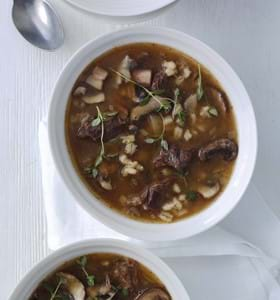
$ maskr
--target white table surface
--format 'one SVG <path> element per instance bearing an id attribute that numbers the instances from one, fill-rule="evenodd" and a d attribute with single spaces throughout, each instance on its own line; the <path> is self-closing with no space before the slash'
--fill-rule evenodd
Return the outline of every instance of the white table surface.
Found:
<path id="1" fill-rule="evenodd" d="M 83 44 L 96 36 L 127 25 L 127 20 L 111 19 L 88 14 L 77 10 L 60 0 L 51 1 L 57 9 L 65 26 L 66 38 L 64 46 L 58 51 L 51 53 L 36 49 L 23 40 L 12 25 L 11 18 L 11 0 L 2 0 L 0 11 L 0 128 L 1 135 L 0 160 L 0 282 L 1 289 L 0 299 L 6 299 L 22 276 L 37 262 L 49 253 L 46 241 L 46 226 L 42 196 L 40 165 L 38 149 L 38 125 L 40 120 L 46 113 L 52 88 L 60 71 L 72 54 Z M 277 214 L 280 215 L 280 199 L 270 204 L 270 199 L 279 198 L 280 190 L 279 178 L 280 112 L 280 39 L 279 35 L 280 19 L 280 0 L 266 0 L 181 0 L 178 4 L 149 17 L 153 19 L 139 19 L 144 23 L 163 25 L 184 31 L 202 40 L 216 50 L 232 65 L 243 81 L 251 97 L 257 118 L 260 144 L 257 164 L 253 179 L 256 185 Z"/>

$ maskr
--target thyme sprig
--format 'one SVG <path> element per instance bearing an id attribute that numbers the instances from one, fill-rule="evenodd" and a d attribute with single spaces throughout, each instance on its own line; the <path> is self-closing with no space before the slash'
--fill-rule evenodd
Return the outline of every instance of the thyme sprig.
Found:
<path id="1" fill-rule="evenodd" d="M 61 298 L 61 296 L 59 294 L 59 290 L 64 283 L 65 285 L 65 279 L 62 277 L 58 275 L 56 276 L 60 279 L 59 280 L 55 288 L 53 288 L 50 284 L 46 283 L 43 284 L 43 286 L 50 294 L 50 299 L 48 300 L 52 300 Z"/>
<path id="2" fill-rule="evenodd" d="M 87 282 L 88 286 L 94 286 L 95 282 L 95 276 L 93 275 L 89 275 L 86 269 L 87 259 L 87 257 L 85 256 L 80 257 L 77 261 L 77 263 L 81 268 L 81 269 L 86 277 Z"/>
<path id="3" fill-rule="evenodd" d="M 176 118 L 177 118 L 180 125 L 183 126 L 185 122 L 186 117 L 185 112 L 184 112 L 181 104 L 179 103 L 178 102 L 180 94 L 180 91 L 177 87 L 174 92 L 174 101 L 175 101 L 172 112 L 172 116 L 173 120 Z"/>
<path id="4" fill-rule="evenodd" d="M 96 106 L 97 113 L 97 117 L 93 120 L 91 124 L 93 127 L 96 126 L 101 125 L 101 138 L 100 136 L 101 147 L 100 151 L 95 161 L 94 166 L 91 170 L 90 172 L 93 177 L 96 178 L 98 174 L 98 168 L 99 166 L 103 161 L 105 154 L 105 150 L 104 143 L 103 138 L 104 140 L 104 120 L 106 119 L 106 115 L 103 115 L 100 110 L 99 107 L 100 106 Z"/>
<path id="5" fill-rule="evenodd" d="M 164 100 L 166 100 L 166 103 L 164 103 L 157 98 L 156 96 L 163 93 L 164 91 L 161 90 L 151 91 L 142 85 L 135 81 L 131 79 L 119 72 L 111 68 L 111 71 L 127 81 L 128 82 L 130 82 L 144 90 L 148 95 L 151 99 L 152 98 L 160 104 L 158 111 L 165 110 L 165 111 L 170 109 L 170 104 L 168 103 L 169 101 L 174 103 L 174 100 L 169 98 L 164 97 Z M 146 102 L 148 103 L 149 102 L 148 98 L 146 98 Z"/>

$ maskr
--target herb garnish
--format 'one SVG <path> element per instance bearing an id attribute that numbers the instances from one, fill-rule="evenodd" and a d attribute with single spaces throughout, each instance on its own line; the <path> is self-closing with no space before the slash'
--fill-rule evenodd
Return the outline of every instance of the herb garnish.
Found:
<path id="1" fill-rule="evenodd" d="M 167 111 L 171 108 L 169 107 L 171 107 L 169 102 L 174 102 L 174 100 L 169 98 L 165 98 L 164 96 L 164 100 L 166 100 L 166 104 L 165 102 L 161 102 L 156 96 L 156 95 L 160 95 L 158 93 L 162 94 L 164 91 L 162 92 L 161 90 L 151 91 L 142 85 L 131 79 L 119 72 L 111 68 L 111 71 L 124 79 L 128 82 L 130 82 L 139 87 L 143 89 L 147 94 L 147 95 L 143 101 L 145 100 L 146 103 L 141 105 L 144 105 L 148 103 L 150 99 L 151 98 L 152 98 L 157 101 L 160 105 L 159 109 L 157 110 L 158 112 L 162 110 Z M 148 96 L 149 98 L 147 98 Z"/>
<path id="2" fill-rule="evenodd" d="M 88 286 L 94 286 L 95 282 L 95 278 L 94 275 L 89 275 L 87 271 L 86 272 L 87 257 L 85 256 L 80 257 L 77 261 L 77 264 L 80 265 L 81 269 L 83 272 L 85 274 Z"/>
<path id="3" fill-rule="evenodd" d="M 47 283 L 43 283 L 43 286 L 50 294 L 51 295 L 50 300 L 53 300 L 59 297 L 59 290 L 62 285 L 65 284 L 65 279 L 62 277 L 58 275 L 56 276 L 60 279 L 59 280 L 55 288 L 54 288 L 49 284 L 46 282 Z"/>
<path id="4" fill-rule="evenodd" d="M 106 119 L 106 115 L 102 115 L 101 110 L 100 112 L 99 106 L 96 106 L 97 111 L 98 115 L 97 116 L 92 122 L 92 127 L 93 125 L 94 127 L 93 123 L 97 125 L 94 125 L 97 126 L 100 124 L 101 124 L 101 135 L 100 139 L 101 143 L 101 149 L 95 161 L 94 166 L 91 171 L 91 176 L 92 174 L 93 178 L 96 178 L 98 174 L 98 167 L 102 162 L 104 158 L 105 154 L 104 141 L 103 142 L 104 134 L 104 120 Z M 108 112 L 107 115 L 108 117 Z"/>
<path id="5" fill-rule="evenodd" d="M 128 289 L 126 288 L 122 288 L 121 290 L 122 296 L 127 297 L 128 295 Z"/>
<path id="6" fill-rule="evenodd" d="M 198 74 L 197 89 L 196 93 L 197 95 L 197 99 L 200 100 L 201 100 L 204 94 L 204 92 L 202 84 L 202 80 L 201 71 L 200 64 L 198 64 Z"/>
<path id="7" fill-rule="evenodd" d="M 141 106 L 143 106 L 150 102 L 151 97 L 148 93 L 139 104 Z M 164 92 L 164 90 L 154 90 L 150 92 L 154 95 L 154 96 L 163 94 Z"/>
<path id="8" fill-rule="evenodd" d="M 193 201 L 197 200 L 198 196 L 198 193 L 195 191 L 188 191 L 186 194 L 187 199 L 191 201 Z"/>
<path id="9" fill-rule="evenodd" d="M 172 113 L 172 117 L 173 119 L 177 118 L 179 125 L 182 126 L 184 125 L 186 117 L 185 112 L 184 112 L 181 104 L 177 102 L 180 95 L 180 91 L 177 87 L 174 92 L 174 105 Z"/>
<path id="10" fill-rule="evenodd" d="M 104 134 L 104 121 L 105 121 L 109 118 L 114 116 L 118 114 L 119 113 L 116 111 L 103 112 L 102 114 L 98 106 L 96 106 L 97 112 L 98 114 L 96 118 L 92 120 L 91 125 L 93 127 L 95 127 L 101 125 L 101 135 L 100 139 L 101 143 L 101 149 L 95 161 L 94 166 L 93 168 L 87 167 L 84 170 L 86 174 L 90 175 L 94 178 L 96 178 L 98 174 L 98 167 L 102 162 L 104 158 L 112 158 L 116 156 L 115 154 L 111 154 L 105 155 L 104 140 L 103 142 Z"/>

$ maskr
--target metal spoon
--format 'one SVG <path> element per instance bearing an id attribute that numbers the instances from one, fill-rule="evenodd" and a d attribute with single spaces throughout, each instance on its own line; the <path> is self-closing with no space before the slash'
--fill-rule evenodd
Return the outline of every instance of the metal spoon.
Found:
<path id="1" fill-rule="evenodd" d="M 64 38 L 64 33 L 63 28 L 61 22 L 59 18 L 49 4 L 43 0 L 14 0 L 14 3 L 12 11 L 12 15 L 13 21 L 16 27 L 23 37 L 33 45 L 46 50 L 53 50 L 59 48 L 63 44 Z"/>

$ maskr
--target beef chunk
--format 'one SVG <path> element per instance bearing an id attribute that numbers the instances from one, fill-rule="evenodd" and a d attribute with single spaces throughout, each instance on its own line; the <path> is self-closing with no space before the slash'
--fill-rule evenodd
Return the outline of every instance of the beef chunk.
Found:
<path id="1" fill-rule="evenodd" d="M 165 73 L 164 70 L 160 70 L 159 72 L 155 73 L 155 75 L 154 75 L 151 87 L 152 90 L 159 90 L 164 89 L 166 82 L 166 80 L 167 78 Z"/>
<path id="2" fill-rule="evenodd" d="M 207 161 L 211 159 L 216 156 L 222 156 L 225 161 L 230 161 L 236 159 L 238 152 L 238 146 L 235 142 L 230 139 L 226 138 L 222 138 L 214 141 L 200 148 L 198 152 L 198 156 L 201 161 Z"/>
<path id="3" fill-rule="evenodd" d="M 165 166 L 172 167 L 178 171 L 183 172 L 187 169 L 191 161 L 194 159 L 196 151 L 194 149 L 186 150 L 181 149 L 176 147 L 175 145 L 171 145 L 168 150 L 162 149 L 161 150 L 159 154 L 159 155 L 154 158 L 153 162 L 156 168 Z"/>
<path id="4" fill-rule="evenodd" d="M 114 280 L 118 282 L 121 287 L 126 289 L 130 289 L 137 286 L 139 281 L 138 266 L 137 262 L 133 260 L 129 259 L 123 259 L 118 261 L 117 261 L 114 266 L 112 272 L 112 278 L 114 278 Z"/>
<path id="5" fill-rule="evenodd" d="M 144 205 L 144 208 L 149 209 L 157 209 L 161 208 L 161 204 L 164 191 L 169 187 L 169 184 L 175 179 L 172 177 L 168 177 L 170 178 L 166 178 L 163 180 L 155 182 L 150 185 L 146 187 L 140 196 L 141 200 Z"/>
<path id="6" fill-rule="evenodd" d="M 104 122 L 104 137 L 103 139 L 105 142 L 109 140 L 114 138 L 123 132 L 127 123 L 127 118 L 119 115 L 117 115 L 109 119 Z M 102 128 L 100 123 L 98 126 L 92 126 L 92 120 L 95 118 L 90 118 L 84 122 L 78 130 L 78 134 L 77 132 L 78 137 L 84 138 L 89 137 L 95 142 L 99 140 L 101 136 Z"/>

